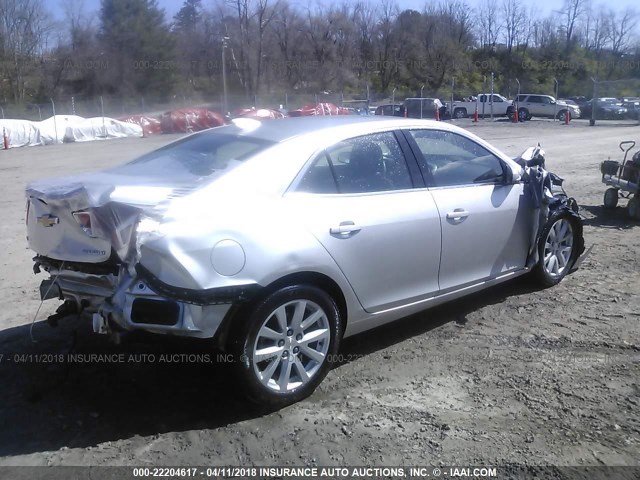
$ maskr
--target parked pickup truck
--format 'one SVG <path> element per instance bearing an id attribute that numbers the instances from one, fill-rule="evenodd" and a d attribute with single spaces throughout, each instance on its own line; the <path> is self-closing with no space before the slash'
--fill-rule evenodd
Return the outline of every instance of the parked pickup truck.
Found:
<path id="1" fill-rule="evenodd" d="M 493 103 L 493 116 L 506 116 L 508 113 L 508 108 L 512 105 L 511 101 L 499 94 L 479 94 L 476 100 L 468 100 L 449 102 L 447 106 L 452 114 L 453 118 L 465 118 L 473 115 L 477 107 L 479 116 L 487 116 L 491 115 Z"/>

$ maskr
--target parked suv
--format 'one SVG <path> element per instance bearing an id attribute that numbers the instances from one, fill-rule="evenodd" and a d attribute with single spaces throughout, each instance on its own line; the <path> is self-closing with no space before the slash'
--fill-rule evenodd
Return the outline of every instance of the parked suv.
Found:
<path id="1" fill-rule="evenodd" d="M 570 105 L 561 100 L 556 101 L 553 96 L 536 94 L 520 94 L 515 98 L 511 114 L 517 109 L 518 114 L 520 121 L 529 120 L 534 116 L 539 117 L 558 118 L 563 119 L 568 109 L 573 118 L 580 118 L 580 108 L 576 105 Z"/>

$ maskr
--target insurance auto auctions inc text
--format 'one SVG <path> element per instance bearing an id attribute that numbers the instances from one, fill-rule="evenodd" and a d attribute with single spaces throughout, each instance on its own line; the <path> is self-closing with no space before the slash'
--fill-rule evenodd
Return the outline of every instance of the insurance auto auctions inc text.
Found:
<path id="1" fill-rule="evenodd" d="M 497 471 L 496 467 L 423 467 L 418 466 L 414 467 L 260 467 L 256 468 L 255 475 L 259 477 L 284 478 L 318 478 L 331 479 L 354 478 L 423 478 L 456 477 L 474 478 L 497 477 Z"/>

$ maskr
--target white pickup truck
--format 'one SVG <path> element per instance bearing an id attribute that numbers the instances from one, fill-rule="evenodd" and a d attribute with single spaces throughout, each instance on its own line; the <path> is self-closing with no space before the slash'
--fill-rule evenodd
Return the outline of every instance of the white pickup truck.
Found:
<path id="1" fill-rule="evenodd" d="M 476 100 L 472 100 L 448 102 L 447 106 L 453 118 L 465 118 L 473 115 L 477 107 L 479 116 L 489 116 L 493 112 L 493 116 L 508 116 L 508 110 L 512 105 L 511 101 L 499 94 L 479 94 Z"/>

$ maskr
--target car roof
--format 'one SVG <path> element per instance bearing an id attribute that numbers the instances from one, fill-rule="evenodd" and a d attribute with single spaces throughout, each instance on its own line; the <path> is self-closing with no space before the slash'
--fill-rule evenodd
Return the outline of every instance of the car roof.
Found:
<path id="1" fill-rule="evenodd" d="M 214 132 L 245 135 L 278 143 L 300 136 L 316 134 L 333 130 L 342 130 L 348 127 L 355 134 L 365 134 L 371 129 L 383 129 L 406 128 L 418 125 L 425 127 L 437 127 L 443 129 L 451 129 L 450 125 L 428 120 L 408 119 L 397 117 L 340 115 L 297 117 L 264 121 L 249 119 L 241 119 L 249 121 L 238 122 L 234 124 L 214 128 L 208 131 Z"/>

